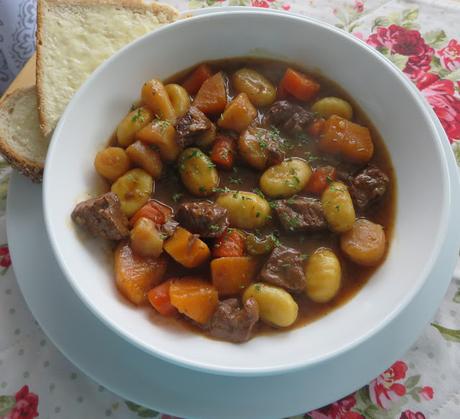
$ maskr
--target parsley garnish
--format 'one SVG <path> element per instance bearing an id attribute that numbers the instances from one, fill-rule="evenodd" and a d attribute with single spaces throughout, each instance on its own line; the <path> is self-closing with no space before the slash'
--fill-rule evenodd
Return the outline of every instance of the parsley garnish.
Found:
<path id="1" fill-rule="evenodd" d="M 173 193 L 172 199 L 174 202 L 178 202 L 183 196 L 183 193 L 175 193 L 174 195 Z"/>
<path id="2" fill-rule="evenodd" d="M 132 122 L 134 123 L 139 120 L 139 122 L 143 123 L 145 120 L 145 116 L 142 114 L 141 109 L 142 108 L 138 108 L 135 114 L 132 116 L 131 121 Z"/>

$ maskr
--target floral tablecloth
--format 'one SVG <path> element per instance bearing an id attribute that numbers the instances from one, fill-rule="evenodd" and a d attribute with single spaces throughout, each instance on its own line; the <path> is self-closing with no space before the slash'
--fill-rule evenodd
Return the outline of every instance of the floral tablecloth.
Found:
<path id="1" fill-rule="evenodd" d="M 389 0 L 349 0 L 343 1 L 317 0 L 175 0 L 168 2 L 181 10 L 200 7 L 245 6 L 280 9 L 319 18 L 356 35 L 390 59 L 416 84 L 435 111 L 446 131 L 457 158 L 460 163 L 460 0 Z M 85 376 L 60 354 L 43 333 L 31 315 L 19 291 L 11 266 L 7 243 L 4 214 L 9 167 L 0 161 L 0 244 L 0 298 L 0 418 L 16 419 L 49 418 L 77 419 L 84 417 L 97 419 L 107 417 L 123 419 L 140 418 L 158 418 L 165 419 L 170 417 L 119 398 Z M 460 418 L 460 263 L 443 302 L 432 322 L 405 356 L 363 388 L 337 402 L 299 417 L 318 419 L 398 418 L 402 419 L 445 418 Z M 36 0 L 0 0 L 0 94 L 5 89 L 34 50 Z"/>

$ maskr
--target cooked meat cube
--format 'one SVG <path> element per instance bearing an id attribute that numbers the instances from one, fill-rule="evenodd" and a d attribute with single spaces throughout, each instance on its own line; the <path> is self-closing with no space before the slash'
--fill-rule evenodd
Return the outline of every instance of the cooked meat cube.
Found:
<path id="1" fill-rule="evenodd" d="M 115 193 L 109 192 L 97 198 L 90 199 L 80 203 L 76 206 L 72 213 L 72 218 L 74 222 L 89 231 L 92 235 L 106 239 L 113 240 L 120 240 L 129 236 L 129 231 L 128 227 L 129 223 L 126 215 L 122 212 L 119 198 Z"/>
<path id="2" fill-rule="evenodd" d="M 306 286 L 303 263 L 303 257 L 300 251 L 282 245 L 275 248 L 270 255 L 261 272 L 260 275 L 262 281 L 281 287 L 291 292 L 301 292 Z"/>
<path id="3" fill-rule="evenodd" d="M 203 237 L 217 237 L 221 235 L 229 225 L 227 210 L 217 204 L 206 201 L 195 201 L 181 204 L 177 209 L 176 216 L 176 220 L 186 229 L 193 233 L 198 234 Z"/>
<path id="4" fill-rule="evenodd" d="M 257 302 L 252 298 L 247 300 L 243 307 L 240 307 L 238 300 L 233 298 L 220 302 L 211 319 L 209 327 L 209 331 L 211 335 L 217 338 L 235 343 L 244 342 L 250 339 L 253 328 L 259 319 L 259 310 Z"/>
<path id="5" fill-rule="evenodd" d="M 291 232 L 306 231 L 315 231 L 322 230 L 327 228 L 327 223 L 320 200 L 309 197 L 291 197 L 293 198 L 275 201 L 274 209 L 277 216 L 284 229 Z"/>
<path id="6" fill-rule="evenodd" d="M 388 187 L 389 179 L 387 175 L 377 167 L 372 165 L 368 165 L 351 179 L 350 184 L 350 191 L 353 201 L 357 208 L 363 210 L 375 203 L 384 195 Z"/>
<path id="7" fill-rule="evenodd" d="M 194 137 L 199 134 L 211 128 L 212 123 L 206 116 L 206 115 L 197 108 L 193 106 L 191 106 L 187 113 L 177 121 L 175 126 L 177 135 L 178 135 L 178 140 L 182 146 L 186 147 L 191 145 L 194 141 Z"/>
<path id="8" fill-rule="evenodd" d="M 274 103 L 266 113 L 264 119 L 264 124 L 268 126 L 272 125 L 277 127 L 288 134 L 295 135 L 305 132 L 306 128 L 315 118 L 315 114 L 306 110 L 301 106 L 290 102 L 286 100 L 282 100 Z"/>

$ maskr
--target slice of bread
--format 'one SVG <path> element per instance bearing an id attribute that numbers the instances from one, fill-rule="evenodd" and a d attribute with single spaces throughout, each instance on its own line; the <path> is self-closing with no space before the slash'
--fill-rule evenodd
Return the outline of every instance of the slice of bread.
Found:
<path id="1" fill-rule="evenodd" d="M 177 19 L 179 13 L 170 6 L 158 3 L 146 4 L 139 0 L 39 0 L 37 19 L 37 68 L 36 72 L 40 123 L 43 133 L 48 136 L 56 125 L 66 106 L 76 91 L 93 71 L 103 62 L 122 47 L 139 37 Z"/>
<path id="2" fill-rule="evenodd" d="M 40 129 L 37 108 L 37 98 L 35 86 L 18 89 L 3 99 L 0 104 L 0 151 L 12 166 L 36 182 L 40 182 L 42 178 L 45 160 L 49 142 L 49 138 L 43 136 Z"/>

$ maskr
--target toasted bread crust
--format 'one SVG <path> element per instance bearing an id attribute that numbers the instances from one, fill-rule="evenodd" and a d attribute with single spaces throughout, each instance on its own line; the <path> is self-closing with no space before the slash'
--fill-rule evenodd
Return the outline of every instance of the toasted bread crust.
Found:
<path id="1" fill-rule="evenodd" d="M 36 183 L 41 183 L 43 175 L 44 164 L 39 162 L 34 161 L 21 155 L 11 147 L 6 138 L 4 138 L 5 133 L 3 129 L 0 129 L 0 153 L 2 153 L 4 157 L 11 165 L 13 167 Z M 29 95 L 31 90 L 35 88 L 33 85 L 32 87 L 22 88 L 16 90 L 3 98 L 0 103 L 0 116 L 11 113 L 12 109 L 14 108 L 15 104 L 22 96 Z"/>
<path id="2" fill-rule="evenodd" d="M 146 12 L 151 11 L 159 17 L 163 14 L 167 18 L 159 20 L 162 23 L 168 23 L 173 21 L 179 17 L 178 11 L 171 6 L 164 4 L 155 2 L 150 4 L 146 4 L 141 0 L 38 0 L 37 13 L 36 50 L 37 50 L 36 69 L 36 84 L 38 99 L 38 114 L 40 123 L 40 127 L 44 135 L 49 135 L 54 128 L 50 126 L 49 121 L 47 121 L 44 109 L 45 103 L 43 87 L 43 80 L 42 76 L 45 70 L 43 67 L 41 58 L 43 51 L 43 21 L 46 5 L 69 6 L 96 6 L 100 5 L 117 6 Z"/>

